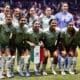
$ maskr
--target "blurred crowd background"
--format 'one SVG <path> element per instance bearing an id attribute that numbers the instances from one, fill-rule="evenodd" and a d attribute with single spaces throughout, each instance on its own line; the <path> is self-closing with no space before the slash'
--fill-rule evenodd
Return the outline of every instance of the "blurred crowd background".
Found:
<path id="1" fill-rule="evenodd" d="M 64 2 L 64 1 L 68 2 L 70 9 L 71 12 L 76 13 L 76 12 L 79 13 L 80 7 L 80 0 L 0 0 L 0 8 L 2 8 L 5 3 L 9 3 L 12 9 L 16 7 L 19 7 L 23 9 L 27 9 L 31 6 L 33 5 L 34 6 L 38 9 L 43 9 L 43 7 L 47 5 L 52 7 L 54 10 L 54 12 L 56 12 L 58 8 L 60 2 Z"/>
<path id="2" fill-rule="evenodd" d="M 69 11 L 73 14 L 75 22 L 78 21 L 80 21 L 80 0 L 0 0 L 0 12 L 3 11 L 3 7 L 5 3 L 8 3 L 10 5 L 12 10 L 17 7 L 21 8 L 24 14 L 27 14 L 28 9 L 32 6 L 34 6 L 38 15 L 40 15 L 43 11 L 45 6 L 50 6 L 52 9 L 53 14 L 57 13 L 59 9 L 59 6 L 60 2 L 68 2 L 69 6 Z"/>

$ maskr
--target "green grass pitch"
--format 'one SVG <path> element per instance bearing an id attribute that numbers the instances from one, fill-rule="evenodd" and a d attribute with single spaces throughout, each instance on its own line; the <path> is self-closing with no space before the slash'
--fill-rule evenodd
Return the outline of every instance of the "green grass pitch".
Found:
<path id="1" fill-rule="evenodd" d="M 16 67 L 15 67 L 15 77 L 14 78 L 7 78 L 7 77 L 5 79 L 0 79 L 0 80 L 80 80 L 80 50 L 78 49 L 78 58 L 77 58 L 77 71 L 78 71 L 78 74 L 75 74 L 75 75 L 66 74 L 68 75 L 62 76 L 61 74 L 58 74 L 58 75 L 53 75 L 53 74 L 51 74 L 51 70 L 50 70 L 50 61 L 49 60 L 47 65 L 47 72 L 48 72 L 48 76 L 42 76 L 42 75 L 37 77 L 34 75 L 34 72 L 33 72 L 34 70 L 33 70 L 34 69 L 33 63 L 32 62 L 30 68 L 31 69 L 31 77 L 21 77 L 17 74 L 17 72 L 16 72 Z M 17 66 L 15 65 L 15 66 Z"/>

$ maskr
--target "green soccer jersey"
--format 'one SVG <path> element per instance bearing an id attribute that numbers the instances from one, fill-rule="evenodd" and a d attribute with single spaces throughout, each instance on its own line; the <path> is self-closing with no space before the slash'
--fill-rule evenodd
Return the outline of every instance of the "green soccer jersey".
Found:
<path id="1" fill-rule="evenodd" d="M 27 32 L 27 27 L 23 26 L 21 27 L 19 26 L 16 31 L 16 37 L 15 42 L 16 44 L 20 44 L 23 40 L 28 40 L 29 38 L 29 34 Z"/>
<path id="2" fill-rule="evenodd" d="M 64 45 L 67 46 L 71 47 L 70 46 L 76 47 L 77 46 L 76 39 L 76 31 L 74 35 L 72 35 L 72 34 L 68 29 L 67 31 L 67 27 L 66 29 L 63 33 L 62 31 L 62 36 L 64 41 Z"/>
<path id="3" fill-rule="evenodd" d="M 80 47 L 80 29 L 76 34 L 76 42 L 79 47 Z"/>
<path id="4" fill-rule="evenodd" d="M 58 36 L 60 32 L 57 28 L 54 30 L 52 30 L 48 29 L 44 34 L 45 39 L 44 37 L 45 41 L 46 48 L 47 47 L 56 46 L 57 42 L 56 44 L 58 37 Z"/>
<path id="5" fill-rule="evenodd" d="M 30 41 L 34 43 L 35 45 L 39 45 L 39 41 L 43 38 L 43 31 L 40 29 L 36 31 L 35 32 L 32 28 L 28 31 L 30 35 Z"/>
<path id="6" fill-rule="evenodd" d="M 0 25 L 0 43 L 1 45 L 3 41 L 2 39 L 3 33 L 2 35 L 3 31 L 3 27 L 4 26 Z"/>
<path id="7" fill-rule="evenodd" d="M 14 34 L 16 30 L 12 24 L 10 25 L 4 24 L 3 26 L 2 24 L 1 37 L 1 43 L 5 45 L 8 45 L 10 41 L 10 40 L 13 36 L 13 34 Z"/>

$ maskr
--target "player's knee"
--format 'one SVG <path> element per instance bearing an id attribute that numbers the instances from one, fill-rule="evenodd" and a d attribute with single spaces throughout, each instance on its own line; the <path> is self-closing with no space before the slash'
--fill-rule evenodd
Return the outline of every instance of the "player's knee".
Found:
<path id="1" fill-rule="evenodd" d="M 58 56 L 58 52 L 56 50 L 53 54 L 53 55 L 56 59 Z"/>
<path id="2" fill-rule="evenodd" d="M 66 53 L 67 54 L 65 50 L 60 53 L 62 53 L 62 57 L 66 57 Z"/>
<path id="3" fill-rule="evenodd" d="M 73 51 L 70 51 L 69 53 L 69 57 L 73 57 L 74 55 Z"/>

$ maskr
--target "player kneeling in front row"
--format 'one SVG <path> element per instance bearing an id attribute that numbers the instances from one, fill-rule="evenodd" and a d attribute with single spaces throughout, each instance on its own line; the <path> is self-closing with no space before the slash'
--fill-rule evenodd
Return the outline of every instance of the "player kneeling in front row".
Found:
<path id="1" fill-rule="evenodd" d="M 28 76 L 26 77 L 30 76 L 30 69 L 29 71 L 30 63 L 30 47 L 28 43 L 27 42 L 28 38 L 29 40 L 29 34 L 28 36 L 27 30 L 28 26 L 26 24 L 26 18 L 25 17 L 21 17 L 19 21 L 19 25 L 16 29 L 16 37 L 15 41 L 18 52 L 18 71 L 19 75 L 23 77 L 24 76 Z M 24 66 L 26 70 L 26 72 L 24 75 L 23 68 L 24 70 Z"/>
<path id="2" fill-rule="evenodd" d="M 55 76 L 57 74 L 55 70 L 55 69 L 57 65 L 58 56 L 59 50 L 57 46 L 57 41 L 59 33 L 60 32 L 58 26 L 57 28 L 57 23 L 56 19 L 51 19 L 49 23 L 50 27 L 49 26 L 48 30 L 45 31 L 44 36 L 45 42 L 45 46 L 46 50 L 49 50 L 50 52 L 50 56 L 51 66 L 52 72 Z"/>
<path id="3" fill-rule="evenodd" d="M 12 19 L 11 15 L 7 15 L 6 17 L 6 21 L 5 24 L 2 25 L 1 28 L 2 26 L 1 35 L 2 33 L 1 37 L 2 41 L 1 42 L 2 47 L 3 45 L 5 55 L 3 57 L 2 65 L 4 68 L 4 60 L 6 60 L 6 66 L 5 64 L 7 71 L 7 77 L 13 77 L 14 76 L 13 69 L 14 65 L 15 55 L 11 53 L 11 46 L 10 42 L 13 37 L 14 32 L 15 34 L 15 29 L 12 23 Z M 14 43 L 14 40 L 13 41 Z M 3 71 L 4 71 L 4 70 L 3 69 Z M 1 76 L 0 75 L 0 77 L 1 77 Z"/>
<path id="4" fill-rule="evenodd" d="M 41 57 L 43 57 L 43 53 L 42 53 L 43 51 L 40 50 L 43 48 L 42 34 L 43 35 L 43 33 L 42 30 L 40 29 L 41 25 L 40 22 L 38 20 L 33 21 L 32 28 L 28 31 L 30 35 L 30 41 L 27 42 L 30 44 L 31 47 L 31 51 L 32 53 L 31 53 L 31 60 L 34 61 L 34 71 L 35 71 L 35 74 L 36 76 L 42 75 L 40 74 L 39 69 L 40 68 L 40 64 L 42 62 L 42 58 Z M 42 56 L 40 57 L 40 56 Z"/>
<path id="5" fill-rule="evenodd" d="M 64 41 L 64 45 L 66 49 L 68 56 L 68 70 L 70 74 L 75 74 L 75 71 L 74 73 L 76 66 L 77 54 L 76 47 L 77 49 L 76 36 L 76 31 L 73 26 L 73 22 L 70 21 L 69 23 L 68 21 L 67 28 L 64 29 L 63 35 Z"/>

